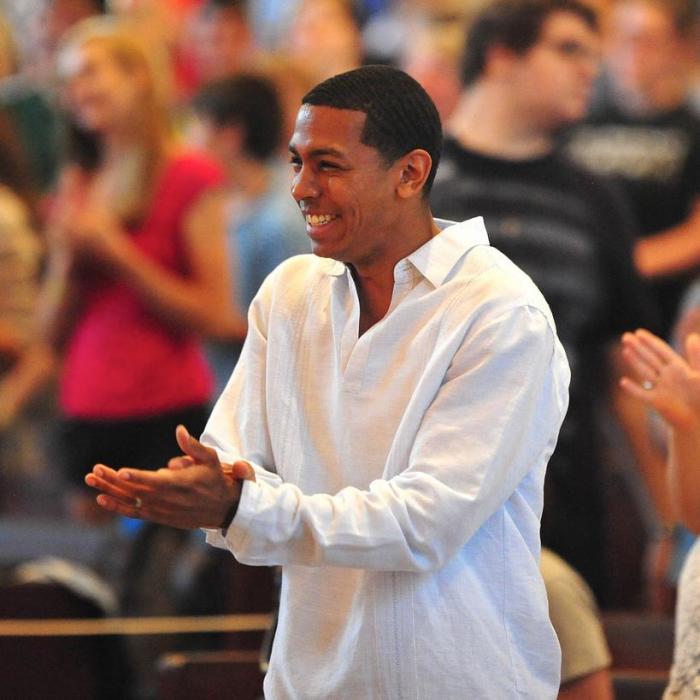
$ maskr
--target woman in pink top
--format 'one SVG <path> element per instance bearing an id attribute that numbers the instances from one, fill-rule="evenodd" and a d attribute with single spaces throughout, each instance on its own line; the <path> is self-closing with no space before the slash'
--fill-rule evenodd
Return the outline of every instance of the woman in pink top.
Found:
<path id="1" fill-rule="evenodd" d="M 224 177 L 217 165 L 198 154 L 181 152 L 174 144 L 169 123 L 166 73 L 155 46 L 143 46 L 134 28 L 103 18 L 88 20 L 76 26 L 66 38 L 59 59 L 69 117 L 69 147 L 48 230 L 52 244 L 42 305 L 43 338 L 64 349 L 59 396 L 62 414 L 63 458 L 75 486 L 82 488 L 83 475 L 97 462 L 159 468 L 172 456 L 175 426 L 182 421 L 196 431 L 203 427 L 213 384 L 198 341 L 201 335 L 240 340 L 245 332 L 244 322 L 232 307 L 231 284 L 226 264 L 222 201 L 218 188 Z M 92 512 L 86 491 L 73 511 L 86 516 Z"/>

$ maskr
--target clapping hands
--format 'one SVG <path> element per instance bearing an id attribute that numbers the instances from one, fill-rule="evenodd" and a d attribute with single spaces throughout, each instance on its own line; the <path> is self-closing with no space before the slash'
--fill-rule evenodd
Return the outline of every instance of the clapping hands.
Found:
<path id="1" fill-rule="evenodd" d="M 255 481 L 255 472 L 248 462 L 238 461 L 231 465 L 221 463 L 215 450 L 205 446 L 189 434 L 185 427 L 181 425 L 176 429 L 176 440 L 184 454 L 169 461 L 167 467 L 152 471 L 129 468 L 114 469 L 99 463 L 85 479 L 88 485 L 102 492 L 97 498 L 98 504 L 107 510 L 134 518 L 140 518 L 180 528 L 219 528 L 233 505 L 240 499 L 242 480 Z"/>
<path id="2" fill-rule="evenodd" d="M 638 330 L 633 333 L 625 333 L 622 338 L 623 348 L 623 356 L 638 378 L 623 377 L 620 384 L 625 390 L 659 412 L 671 426 L 686 429 L 700 426 L 700 334 L 692 333 L 687 336 L 685 344 L 685 359 L 664 341 L 646 330 Z"/>

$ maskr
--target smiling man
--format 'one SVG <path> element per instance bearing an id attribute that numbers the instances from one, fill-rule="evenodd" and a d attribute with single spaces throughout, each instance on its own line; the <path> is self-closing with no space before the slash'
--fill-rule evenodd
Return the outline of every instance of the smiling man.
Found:
<path id="1" fill-rule="evenodd" d="M 440 155 L 441 131 L 436 109 L 423 89 L 407 75 L 389 67 L 365 67 L 330 78 L 305 95 L 290 146 L 294 178 L 292 192 L 302 211 L 315 254 L 286 260 L 267 280 L 249 310 L 249 332 L 240 361 L 213 413 L 200 445 L 180 427 L 177 437 L 184 454 L 156 473 L 98 465 L 86 481 L 103 492 L 97 501 L 107 509 L 181 527 L 208 527 L 208 540 L 252 565 L 283 566 L 279 623 L 265 685 L 266 698 L 555 698 L 558 689 L 560 658 L 539 570 L 539 528 L 544 474 L 567 404 L 568 367 L 546 303 L 527 276 L 490 246 L 480 218 L 449 226 L 432 218 L 427 198 Z"/>

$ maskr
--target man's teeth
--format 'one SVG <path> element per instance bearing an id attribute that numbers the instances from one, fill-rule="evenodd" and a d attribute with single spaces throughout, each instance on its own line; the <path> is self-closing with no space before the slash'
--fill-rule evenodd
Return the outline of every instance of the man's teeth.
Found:
<path id="1" fill-rule="evenodd" d="M 312 226 L 323 225 L 328 223 L 337 217 L 335 215 L 325 214 L 320 215 L 306 215 L 306 222 Z"/>

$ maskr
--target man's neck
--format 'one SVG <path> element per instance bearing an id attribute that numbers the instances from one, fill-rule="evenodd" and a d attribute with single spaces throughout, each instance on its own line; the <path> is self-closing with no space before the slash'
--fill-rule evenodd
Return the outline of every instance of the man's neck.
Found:
<path id="1" fill-rule="evenodd" d="M 523 160 L 544 156 L 552 151 L 554 144 L 553 135 L 538 126 L 528 122 L 522 112 L 510 97 L 505 86 L 481 83 L 464 92 L 454 112 L 447 125 L 447 131 L 465 147 L 485 155 L 506 159 Z"/>
<path id="2" fill-rule="evenodd" d="M 390 306 L 394 288 L 393 272 L 391 277 L 374 275 L 375 276 L 364 276 L 352 265 L 352 274 L 355 281 L 360 307 L 359 335 L 361 335 L 385 316 Z"/>
<path id="3" fill-rule="evenodd" d="M 351 265 L 360 304 L 360 335 L 384 317 L 389 309 L 394 289 L 394 271 L 397 263 L 408 256 L 438 234 L 440 230 L 434 221 L 430 210 L 426 208 L 424 215 L 418 221 L 415 217 L 404 225 L 398 224 L 396 228 L 397 240 L 403 242 L 401 246 L 374 259 Z"/>

